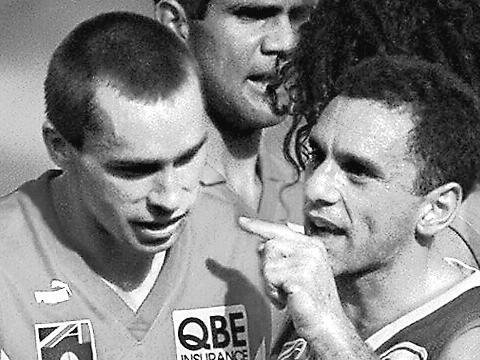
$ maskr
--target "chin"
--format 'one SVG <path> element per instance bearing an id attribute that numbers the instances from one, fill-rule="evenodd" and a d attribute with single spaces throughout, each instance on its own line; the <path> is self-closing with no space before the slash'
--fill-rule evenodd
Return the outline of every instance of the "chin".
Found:
<path id="1" fill-rule="evenodd" d="M 265 109 L 264 111 L 260 111 L 260 109 L 256 109 L 248 114 L 242 114 L 242 122 L 244 125 L 245 130 L 248 129 L 255 130 L 259 130 L 271 127 L 277 125 L 281 123 L 286 119 L 282 116 L 277 116 L 272 113 L 269 109 Z"/>
<path id="2" fill-rule="evenodd" d="M 226 127 L 231 130 L 237 130 L 245 132 L 259 130 L 277 125 L 287 118 L 284 116 L 278 116 L 274 114 L 272 106 L 267 102 L 261 99 L 252 99 L 247 97 L 242 99 L 237 99 L 237 101 L 229 104 L 222 104 L 217 107 L 220 114 L 219 119 L 221 122 L 220 127 Z"/>

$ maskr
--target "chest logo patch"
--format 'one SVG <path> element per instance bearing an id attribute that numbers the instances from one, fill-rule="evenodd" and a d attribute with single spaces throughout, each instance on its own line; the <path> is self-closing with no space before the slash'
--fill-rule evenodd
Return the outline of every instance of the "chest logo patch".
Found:
<path id="1" fill-rule="evenodd" d="M 35 299 L 37 303 L 54 304 L 64 302 L 69 300 L 72 294 L 72 292 L 68 284 L 63 282 L 59 280 L 53 279 L 50 285 L 53 290 L 39 291 L 34 292 Z"/>
<path id="2" fill-rule="evenodd" d="M 309 360 L 309 348 L 307 342 L 302 338 L 298 338 L 298 339 L 288 342 L 284 344 L 280 353 L 277 360 Z"/>
<path id="3" fill-rule="evenodd" d="M 397 344 L 382 354 L 380 356 L 381 360 L 427 360 L 428 356 L 426 349 L 413 343 L 409 342 L 404 342 Z"/>
<path id="4" fill-rule="evenodd" d="M 93 328 L 90 320 L 79 320 L 77 321 L 71 321 L 55 323 L 41 324 L 35 324 L 35 331 L 37 354 L 37 360 L 97 360 L 97 357 L 93 332 Z"/>
<path id="5" fill-rule="evenodd" d="M 248 332 L 248 323 L 247 314 L 243 305 L 232 305 L 228 306 L 223 306 L 173 311 L 172 316 L 174 325 L 177 360 L 248 360 L 250 355 Z"/>

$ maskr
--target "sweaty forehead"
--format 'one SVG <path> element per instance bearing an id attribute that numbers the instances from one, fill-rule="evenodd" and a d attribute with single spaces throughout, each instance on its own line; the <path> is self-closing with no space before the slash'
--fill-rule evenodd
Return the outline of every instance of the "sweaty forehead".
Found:
<path id="1" fill-rule="evenodd" d="M 312 130 L 311 139 L 325 147 L 329 147 L 336 151 L 354 153 L 364 156 L 376 156 L 384 154 L 389 154 L 403 156 L 407 150 L 408 135 L 413 126 L 411 111 L 406 107 L 390 108 L 380 102 L 367 99 L 354 99 L 338 96 L 327 107 Z"/>
<path id="2" fill-rule="evenodd" d="M 201 95 L 200 87 L 196 78 L 184 84 L 179 90 L 167 99 L 160 99 L 156 102 L 148 102 L 137 99 L 131 99 L 123 95 L 114 87 L 102 84 L 97 87 L 95 95 L 96 104 L 95 108 L 99 126 L 95 138 L 95 145 L 102 147 L 125 147 L 128 143 L 138 141 L 147 143 L 149 138 L 153 141 L 158 141 L 165 137 L 179 138 L 184 139 L 191 137 L 203 136 L 206 116 Z"/>

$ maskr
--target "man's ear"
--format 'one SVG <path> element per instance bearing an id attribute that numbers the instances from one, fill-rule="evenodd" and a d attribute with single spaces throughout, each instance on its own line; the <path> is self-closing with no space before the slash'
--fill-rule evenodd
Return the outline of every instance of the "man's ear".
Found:
<path id="1" fill-rule="evenodd" d="M 432 237 L 441 230 L 447 227 L 454 219 L 460 206 L 462 199 L 462 191 L 461 186 L 457 183 L 451 182 L 436 188 L 426 195 L 424 202 L 421 207 L 417 224 L 417 233 L 426 237 Z"/>
<path id="2" fill-rule="evenodd" d="M 155 16 L 158 21 L 172 30 L 183 40 L 186 41 L 189 39 L 189 30 L 188 19 L 185 11 L 182 5 L 181 5 L 175 0 L 161 0 L 155 3 Z"/>
<path id="3" fill-rule="evenodd" d="M 49 155 L 54 164 L 63 169 L 67 164 L 70 158 L 72 150 L 72 147 L 56 129 L 49 121 L 45 121 L 42 127 L 42 131 L 43 139 Z"/>

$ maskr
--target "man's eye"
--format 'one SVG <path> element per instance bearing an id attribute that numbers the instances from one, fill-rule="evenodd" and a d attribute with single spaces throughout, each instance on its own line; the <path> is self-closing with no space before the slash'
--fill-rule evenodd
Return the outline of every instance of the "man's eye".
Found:
<path id="1" fill-rule="evenodd" d="M 130 167 L 118 167 L 110 169 L 110 171 L 114 176 L 126 179 L 135 179 L 145 177 L 149 175 L 155 171 L 156 170 L 151 167 L 147 166 L 138 166 L 132 167 L 128 166 Z"/>
<path id="2" fill-rule="evenodd" d="M 243 20 L 254 20 L 252 21 L 264 20 L 272 17 L 276 15 L 277 11 L 274 9 L 265 8 L 247 7 L 243 7 L 238 9 L 234 12 L 234 15 Z"/>
<path id="3" fill-rule="evenodd" d="M 356 161 L 350 161 L 342 165 L 345 171 L 353 182 L 363 182 L 368 179 L 370 178 L 374 178 L 376 177 L 373 171 L 369 168 L 363 164 L 360 163 Z"/>

